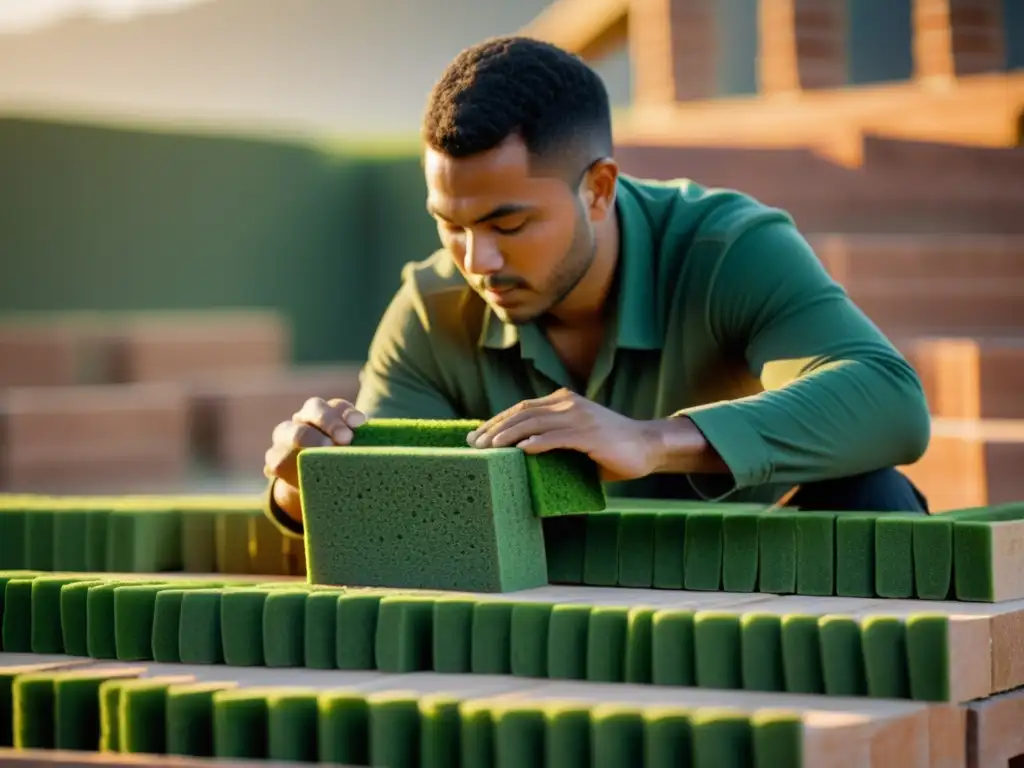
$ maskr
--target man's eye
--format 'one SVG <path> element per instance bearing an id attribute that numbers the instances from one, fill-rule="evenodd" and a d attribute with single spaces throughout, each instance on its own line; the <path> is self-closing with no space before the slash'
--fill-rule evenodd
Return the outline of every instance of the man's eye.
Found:
<path id="1" fill-rule="evenodd" d="M 494 230 L 503 235 L 512 235 L 522 230 L 526 225 L 526 220 L 521 223 L 511 227 L 505 226 L 494 225 Z"/>

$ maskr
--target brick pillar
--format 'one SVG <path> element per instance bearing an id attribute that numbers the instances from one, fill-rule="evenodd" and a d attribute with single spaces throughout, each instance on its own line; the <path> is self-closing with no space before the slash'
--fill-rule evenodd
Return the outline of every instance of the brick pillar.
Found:
<path id="1" fill-rule="evenodd" d="M 838 88 L 847 85 L 847 52 L 846 48 L 847 0 L 760 0 L 759 13 L 760 58 L 759 65 L 759 84 L 762 93 L 772 94 L 814 89 Z"/>
<path id="2" fill-rule="evenodd" d="M 715 34 L 715 0 L 631 0 L 628 21 L 629 47 L 633 78 L 633 100 L 638 104 L 644 105 L 713 98 L 717 93 Z"/>
<path id="3" fill-rule="evenodd" d="M 1003 0 L 914 0 L 914 42 L 915 76 L 922 79 L 947 78 L 1004 70 L 1006 61 L 1005 40 L 1003 26 Z"/>

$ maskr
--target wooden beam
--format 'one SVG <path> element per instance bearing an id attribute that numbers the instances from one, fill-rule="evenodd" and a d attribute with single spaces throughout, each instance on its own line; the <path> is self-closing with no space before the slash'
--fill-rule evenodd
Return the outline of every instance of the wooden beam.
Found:
<path id="1" fill-rule="evenodd" d="M 640 105 L 678 102 L 713 98 L 717 93 L 716 60 L 716 0 L 632 0 L 629 13 L 629 50 L 633 73 L 633 100 Z"/>
<path id="2" fill-rule="evenodd" d="M 847 53 L 846 49 L 847 5 L 846 0 L 760 0 L 759 15 L 760 54 L 759 61 L 760 90 L 765 94 L 796 93 L 804 90 L 839 88 L 847 84 Z"/>
<path id="3" fill-rule="evenodd" d="M 630 5 L 629 0 L 557 0 L 519 31 L 521 35 L 548 42 L 576 54 L 589 61 L 593 61 L 611 53 L 627 43 L 627 17 Z"/>
<path id="4" fill-rule="evenodd" d="M 950 79 L 962 76 L 1000 71 L 1005 68 L 1006 58 L 1003 11 L 1003 0 L 914 0 L 913 13 L 914 34 L 913 45 L 915 76 L 923 80 Z"/>

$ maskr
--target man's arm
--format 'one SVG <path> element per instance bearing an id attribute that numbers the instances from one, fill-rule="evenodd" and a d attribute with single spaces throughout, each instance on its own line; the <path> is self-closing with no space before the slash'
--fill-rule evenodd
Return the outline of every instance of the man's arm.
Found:
<path id="1" fill-rule="evenodd" d="M 768 483 L 795 485 L 915 462 L 923 453 L 930 438 L 930 417 L 920 381 L 909 364 L 827 273 L 806 241 L 791 224 L 777 222 L 758 226 L 741 235 L 723 256 L 707 292 L 706 319 L 711 331 L 722 344 L 741 347 L 752 373 L 759 376 L 765 391 L 754 396 L 687 409 L 673 415 L 688 417 L 678 422 L 681 434 L 696 426 L 732 474 L 732 490 Z"/>
<path id="2" fill-rule="evenodd" d="M 431 347 L 424 310 L 416 298 L 411 283 L 406 280 L 387 308 L 371 342 L 366 363 L 361 373 L 359 393 L 354 406 L 368 418 L 413 418 L 446 419 L 457 417 L 454 408 L 442 388 L 442 380 Z M 300 508 L 297 490 L 279 481 L 270 481 L 265 498 L 265 513 L 282 533 L 291 537 L 302 537 L 303 523 L 285 510 Z"/>

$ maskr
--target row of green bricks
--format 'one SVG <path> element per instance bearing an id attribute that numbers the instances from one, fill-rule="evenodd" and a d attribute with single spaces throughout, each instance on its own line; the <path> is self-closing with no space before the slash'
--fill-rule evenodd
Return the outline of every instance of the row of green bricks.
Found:
<path id="1" fill-rule="evenodd" d="M 553 583 L 632 587 L 805 595 L 997 602 L 1024 597 L 1024 583 L 1017 577 L 1024 565 L 1024 503 L 960 510 L 934 515 L 808 512 L 724 504 L 655 509 L 621 499 L 622 510 L 545 520 L 548 578 Z"/>
<path id="2" fill-rule="evenodd" d="M 300 545 L 295 559 L 296 542 L 286 539 L 266 517 L 259 496 L 128 496 L 118 497 L 22 495 L 0 494 L 0 569 L 133 573 L 173 572 L 292 575 L 296 569 L 289 564 L 303 555 Z"/>
<path id="3" fill-rule="evenodd" d="M 488 595 L 315 588 L 284 581 L 259 585 L 212 585 L 208 582 L 90 580 L 85 577 L 7 573 L 3 594 L 2 639 L 4 652 L 71 655 L 109 660 L 380 671 L 394 673 L 429 671 L 456 674 L 512 675 L 524 677 L 940 701 L 958 698 L 950 677 L 955 642 L 951 617 L 940 612 L 836 614 L 826 599 L 762 609 L 758 604 L 712 606 L 587 604 L 585 589 L 576 589 L 576 598 L 521 600 Z"/>
<path id="4" fill-rule="evenodd" d="M 858 749 L 857 737 L 833 726 L 826 750 L 799 709 L 752 709 L 646 702 L 638 697 L 604 702 L 490 686 L 446 686 L 434 682 L 434 691 L 396 680 L 318 688 L 295 686 L 246 686 L 232 680 L 197 680 L 187 669 L 157 675 L 143 667 L 48 668 L 27 666 L 0 668 L 0 679 L 10 692 L 9 712 L 0 712 L 0 743 L 19 748 L 178 755 L 404 768 L 492 768 L 499 765 L 550 768 L 813 768 L 828 756 L 828 749 Z M 863 726 L 856 722 L 855 732 L 863 739 Z"/>

